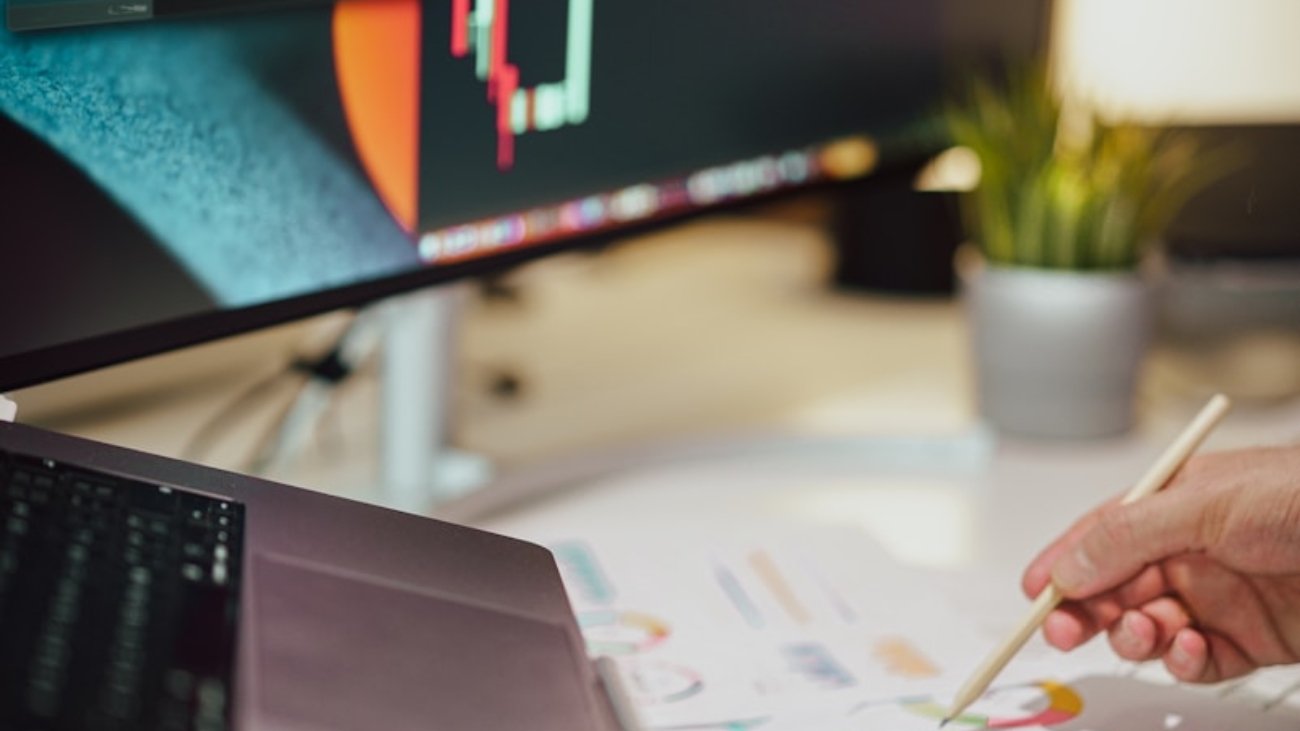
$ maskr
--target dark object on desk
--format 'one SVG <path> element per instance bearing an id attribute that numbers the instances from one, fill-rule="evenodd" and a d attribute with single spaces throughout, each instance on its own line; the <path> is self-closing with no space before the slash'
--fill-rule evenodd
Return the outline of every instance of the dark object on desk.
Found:
<path id="1" fill-rule="evenodd" d="M 1242 165 L 1195 195 L 1168 226 L 1165 238 L 1169 252 L 1179 259 L 1201 261 L 1224 259 L 1300 259 L 1300 125 L 1238 125 L 1194 128 L 1210 145 L 1226 145 L 1240 152 L 1244 159 Z"/>
<path id="2" fill-rule="evenodd" d="M 0 545 L 0 598 L 0 728 L 117 729 L 331 728 L 362 731 L 426 727 L 492 731 L 516 728 L 561 731 L 604 731 L 615 727 L 550 553 L 541 547 L 472 529 L 0 421 L 0 446 L 12 481 L 0 503 L 8 534 Z M 112 533 L 114 519 L 125 519 L 124 532 Z"/>
<path id="3" fill-rule="evenodd" d="M 949 296 L 955 291 L 953 257 L 961 241 L 955 194 L 946 192 L 922 192 L 914 189 L 914 180 L 919 166 L 902 164 L 845 187 L 835 193 L 832 229 L 837 256 L 833 282 L 839 288 L 908 295 Z"/>
<path id="4" fill-rule="evenodd" d="M 1196 195 L 1172 221 L 1166 232 L 1167 269 L 1161 301 L 1161 321 L 1166 334 L 1193 340 L 1229 336 L 1247 331 L 1272 330 L 1300 332 L 1300 124 L 1204 127 L 1197 130 L 1214 144 L 1225 144 L 1241 150 L 1245 160 L 1241 167 Z"/>
<path id="5" fill-rule="evenodd" d="M 1160 322 L 1164 334 L 1175 338 L 1196 341 L 1234 336 L 1253 331 L 1275 331 L 1300 334 L 1300 256 L 1285 258 L 1190 260 L 1170 256 L 1167 262 L 1160 303 Z"/>

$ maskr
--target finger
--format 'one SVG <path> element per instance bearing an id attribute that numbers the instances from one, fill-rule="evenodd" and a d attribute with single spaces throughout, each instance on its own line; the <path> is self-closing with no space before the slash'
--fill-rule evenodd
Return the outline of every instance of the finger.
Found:
<path id="1" fill-rule="evenodd" d="M 1179 493 L 1164 492 L 1127 505 L 1119 505 L 1101 512 L 1095 522 L 1069 549 L 1062 552 L 1051 570 L 1051 578 L 1065 596 L 1077 598 L 1096 594 L 1116 586 L 1132 577 L 1148 564 L 1198 547 L 1203 499 L 1198 491 L 1184 491 Z"/>
<path id="2" fill-rule="evenodd" d="M 1083 610 L 1097 630 L 1107 630 L 1120 620 L 1128 609 L 1136 609 L 1170 592 L 1170 586 L 1165 579 L 1165 575 L 1158 566 L 1148 566 L 1139 571 L 1137 576 L 1114 588 L 1082 601 L 1065 602 Z"/>
<path id="3" fill-rule="evenodd" d="M 1294 655 L 1276 620 L 1272 619 L 1268 604 L 1250 581 L 1201 554 L 1190 554 L 1164 563 L 1164 572 L 1174 593 L 1185 602 L 1189 612 L 1197 618 L 1200 629 L 1210 635 L 1230 639 L 1251 665 L 1294 662 Z"/>
<path id="4" fill-rule="evenodd" d="M 1123 659 L 1140 662 L 1161 657 L 1169 651 L 1174 638 L 1183 629 L 1192 626 L 1192 619 L 1183 604 L 1172 597 L 1164 596 L 1143 604 L 1140 609 L 1126 610 L 1120 620 L 1111 626 L 1108 634 L 1112 649 Z"/>
<path id="5" fill-rule="evenodd" d="M 1170 589 L 1161 570 L 1153 566 L 1142 571 L 1131 581 L 1115 589 L 1084 601 L 1065 601 L 1046 619 L 1043 626 L 1044 639 L 1051 645 L 1066 652 L 1083 644 L 1099 633 L 1113 627 L 1129 609 L 1138 608 L 1167 593 Z"/>
<path id="6" fill-rule="evenodd" d="M 1079 606 L 1071 604 L 1060 606 L 1046 617 L 1042 627 L 1044 639 L 1051 645 L 1063 651 L 1070 651 L 1084 644 L 1100 631 L 1093 622 L 1089 614 Z"/>
<path id="7" fill-rule="evenodd" d="M 1140 611 L 1131 610 L 1124 613 L 1121 619 L 1113 625 L 1108 632 L 1110 645 L 1116 654 L 1123 659 L 1134 661 L 1143 661 L 1159 656 L 1155 652 L 1159 642 L 1159 630 L 1154 622 Z"/>
<path id="8" fill-rule="evenodd" d="M 1115 496 L 1078 519 L 1059 537 L 1041 551 L 1031 562 L 1022 576 L 1022 588 L 1027 596 L 1036 597 L 1051 580 L 1051 568 L 1063 553 L 1075 545 L 1092 527 L 1099 519 L 1102 512 L 1117 506 L 1123 496 Z"/>
<path id="9" fill-rule="evenodd" d="M 1153 659 L 1168 653 L 1175 638 L 1182 630 L 1193 626 L 1194 622 L 1185 605 L 1179 600 L 1165 595 L 1147 603 L 1140 608 L 1140 613 L 1151 622 L 1154 630 L 1154 646 L 1147 657 L 1142 659 Z"/>
<path id="10" fill-rule="evenodd" d="M 1209 646 L 1205 636 L 1191 627 L 1179 632 L 1173 639 L 1170 650 L 1163 658 L 1165 667 L 1174 677 L 1185 682 L 1217 682 L 1216 674 L 1212 673 L 1212 666 L 1209 660 Z"/>
<path id="11" fill-rule="evenodd" d="M 1194 628 L 1184 628 L 1174 638 L 1170 650 L 1164 657 L 1164 664 L 1171 674 L 1183 682 L 1214 683 L 1246 675 L 1257 669 L 1257 664 L 1253 662 L 1232 642 L 1216 633 L 1203 633 Z"/>

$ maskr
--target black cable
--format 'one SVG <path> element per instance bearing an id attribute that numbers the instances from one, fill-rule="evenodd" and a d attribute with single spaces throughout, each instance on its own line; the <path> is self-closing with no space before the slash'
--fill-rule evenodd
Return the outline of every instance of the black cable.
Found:
<path id="1" fill-rule="evenodd" d="M 295 370 L 332 385 L 336 385 L 347 379 L 354 370 L 353 366 L 347 363 L 343 357 L 343 341 L 347 336 L 346 332 L 335 346 L 322 356 L 312 359 L 301 358 L 294 361 L 291 367 Z"/>
<path id="2" fill-rule="evenodd" d="M 293 375 L 294 371 L 290 369 L 277 372 L 253 384 L 238 394 L 215 414 L 202 424 L 182 450 L 181 454 L 183 459 L 199 462 L 211 448 L 213 443 L 229 428 L 237 415 L 242 415 L 249 405 L 263 399 L 269 391 L 287 377 Z"/>
<path id="3" fill-rule="evenodd" d="M 202 424 L 182 450 L 182 457 L 190 461 L 200 461 L 220 436 L 231 427 L 236 418 L 251 405 L 268 397 L 273 388 L 290 379 L 296 384 L 294 399 L 299 394 L 308 379 L 317 379 L 334 386 L 346 380 L 355 369 L 344 359 L 344 347 L 356 323 L 355 318 L 323 355 L 313 358 L 299 357 L 290 362 L 287 367 L 253 384 L 238 394 L 212 417 Z M 280 428 L 293 403 L 292 397 L 289 404 L 281 409 L 275 419 L 258 440 L 261 445 Z"/>

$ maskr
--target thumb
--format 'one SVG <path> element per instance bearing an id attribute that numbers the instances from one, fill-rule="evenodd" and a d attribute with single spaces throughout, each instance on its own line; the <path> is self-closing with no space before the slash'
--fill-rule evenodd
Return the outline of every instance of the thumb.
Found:
<path id="1" fill-rule="evenodd" d="M 1065 596 L 1072 598 L 1088 597 L 1115 587 L 1135 575 L 1147 565 L 1174 555 L 1197 549 L 1203 514 L 1201 499 L 1194 493 L 1181 493 L 1165 491 L 1127 505 L 1117 504 L 1101 512 L 1095 522 L 1070 549 L 1063 551 L 1051 569 L 1052 581 Z"/>

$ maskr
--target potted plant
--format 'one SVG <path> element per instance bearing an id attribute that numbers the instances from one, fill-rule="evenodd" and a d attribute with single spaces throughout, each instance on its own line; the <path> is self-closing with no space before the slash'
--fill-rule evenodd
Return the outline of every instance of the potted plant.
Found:
<path id="1" fill-rule="evenodd" d="M 1001 78 L 974 77 L 946 108 L 944 118 L 953 142 L 976 153 L 982 170 L 976 187 L 961 198 L 963 223 L 970 243 L 957 259 L 973 339 L 980 414 L 1002 433 L 1048 437 L 1091 437 L 1123 433 L 1133 424 L 1136 381 L 1151 334 L 1152 284 L 1142 265 L 1167 223 L 1189 197 L 1221 172 L 1226 158 L 1222 150 L 1207 151 L 1187 132 L 1102 122 L 1089 113 L 1068 111 L 1052 89 L 1044 66 L 1008 71 Z"/>

